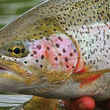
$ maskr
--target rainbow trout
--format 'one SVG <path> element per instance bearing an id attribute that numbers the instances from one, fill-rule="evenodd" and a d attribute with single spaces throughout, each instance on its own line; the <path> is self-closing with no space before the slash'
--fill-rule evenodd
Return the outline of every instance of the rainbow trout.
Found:
<path id="1" fill-rule="evenodd" d="M 78 1 L 72 0 L 49 0 L 33 8 L 22 15 L 15 20 L 11 23 L 7 25 L 0 30 L 0 91 L 7 92 L 26 94 L 34 95 L 39 97 L 34 97 L 27 103 L 23 107 L 24 110 L 63 110 L 63 108 L 58 106 L 58 99 L 69 99 L 81 97 L 86 95 L 90 96 L 99 101 L 104 100 L 110 98 L 110 0 L 82 0 Z M 41 99 L 40 97 L 45 97 Z"/>

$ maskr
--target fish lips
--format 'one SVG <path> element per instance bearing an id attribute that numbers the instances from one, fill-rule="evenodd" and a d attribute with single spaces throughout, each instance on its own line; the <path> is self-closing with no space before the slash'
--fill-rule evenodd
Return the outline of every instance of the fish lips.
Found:
<path id="1" fill-rule="evenodd" d="M 6 92 L 10 92 L 19 93 L 19 88 L 22 87 L 29 86 L 29 84 L 27 83 L 32 77 L 33 79 L 33 74 L 22 65 L 15 62 L 2 59 L 0 59 L 0 91 Z"/>

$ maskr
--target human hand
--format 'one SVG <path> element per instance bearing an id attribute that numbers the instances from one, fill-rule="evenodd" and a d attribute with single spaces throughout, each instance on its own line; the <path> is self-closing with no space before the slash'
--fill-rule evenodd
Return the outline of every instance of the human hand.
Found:
<path id="1" fill-rule="evenodd" d="M 98 108 L 105 110 L 110 110 L 110 100 L 103 101 L 99 102 L 95 102 L 93 98 L 88 96 L 84 96 L 86 97 L 82 97 L 77 99 L 66 100 L 62 100 L 62 104 L 63 103 L 65 108 L 67 109 L 65 110 L 92 110 L 96 107 L 95 106 Z"/>

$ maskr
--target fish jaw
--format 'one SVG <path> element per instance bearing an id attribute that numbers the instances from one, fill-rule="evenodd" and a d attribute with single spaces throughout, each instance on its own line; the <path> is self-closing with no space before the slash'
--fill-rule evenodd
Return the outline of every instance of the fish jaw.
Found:
<path id="1" fill-rule="evenodd" d="M 4 92 L 17 92 L 19 91 L 19 87 L 27 85 L 26 84 L 26 82 L 28 79 L 33 77 L 32 73 L 21 65 L 22 64 L 19 64 L 13 61 L 10 61 L 6 60 L 7 58 L 8 60 L 8 58 L 4 56 L 2 60 L 2 56 L 0 59 L 0 88 L 1 88 L 0 90 Z M 14 89 L 12 88 L 15 87 Z M 5 58 L 5 61 L 4 59 Z"/>

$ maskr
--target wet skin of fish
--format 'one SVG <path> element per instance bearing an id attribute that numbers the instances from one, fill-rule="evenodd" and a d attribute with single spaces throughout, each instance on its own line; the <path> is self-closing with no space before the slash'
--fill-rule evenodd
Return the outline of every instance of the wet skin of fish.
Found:
<path id="1" fill-rule="evenodd" d="M 76 98 L 87 95 L 92 97 L 96 100 L 100 101 L 110 98 L 110 38 L 110 0 L 82 0 L 78 1 L 72 0 L 49 0 L 33 8 L 19 17 L 11 23 L 6 26 L 0 30 L 0 91 L 18 93 L 35 95 L 47 98 L 58 99 L 67 99 Z M 53 109 L 44 109 L 47 110 L 55 110 Z M 40 108 L 39 110 L 44 110 Z"/>

